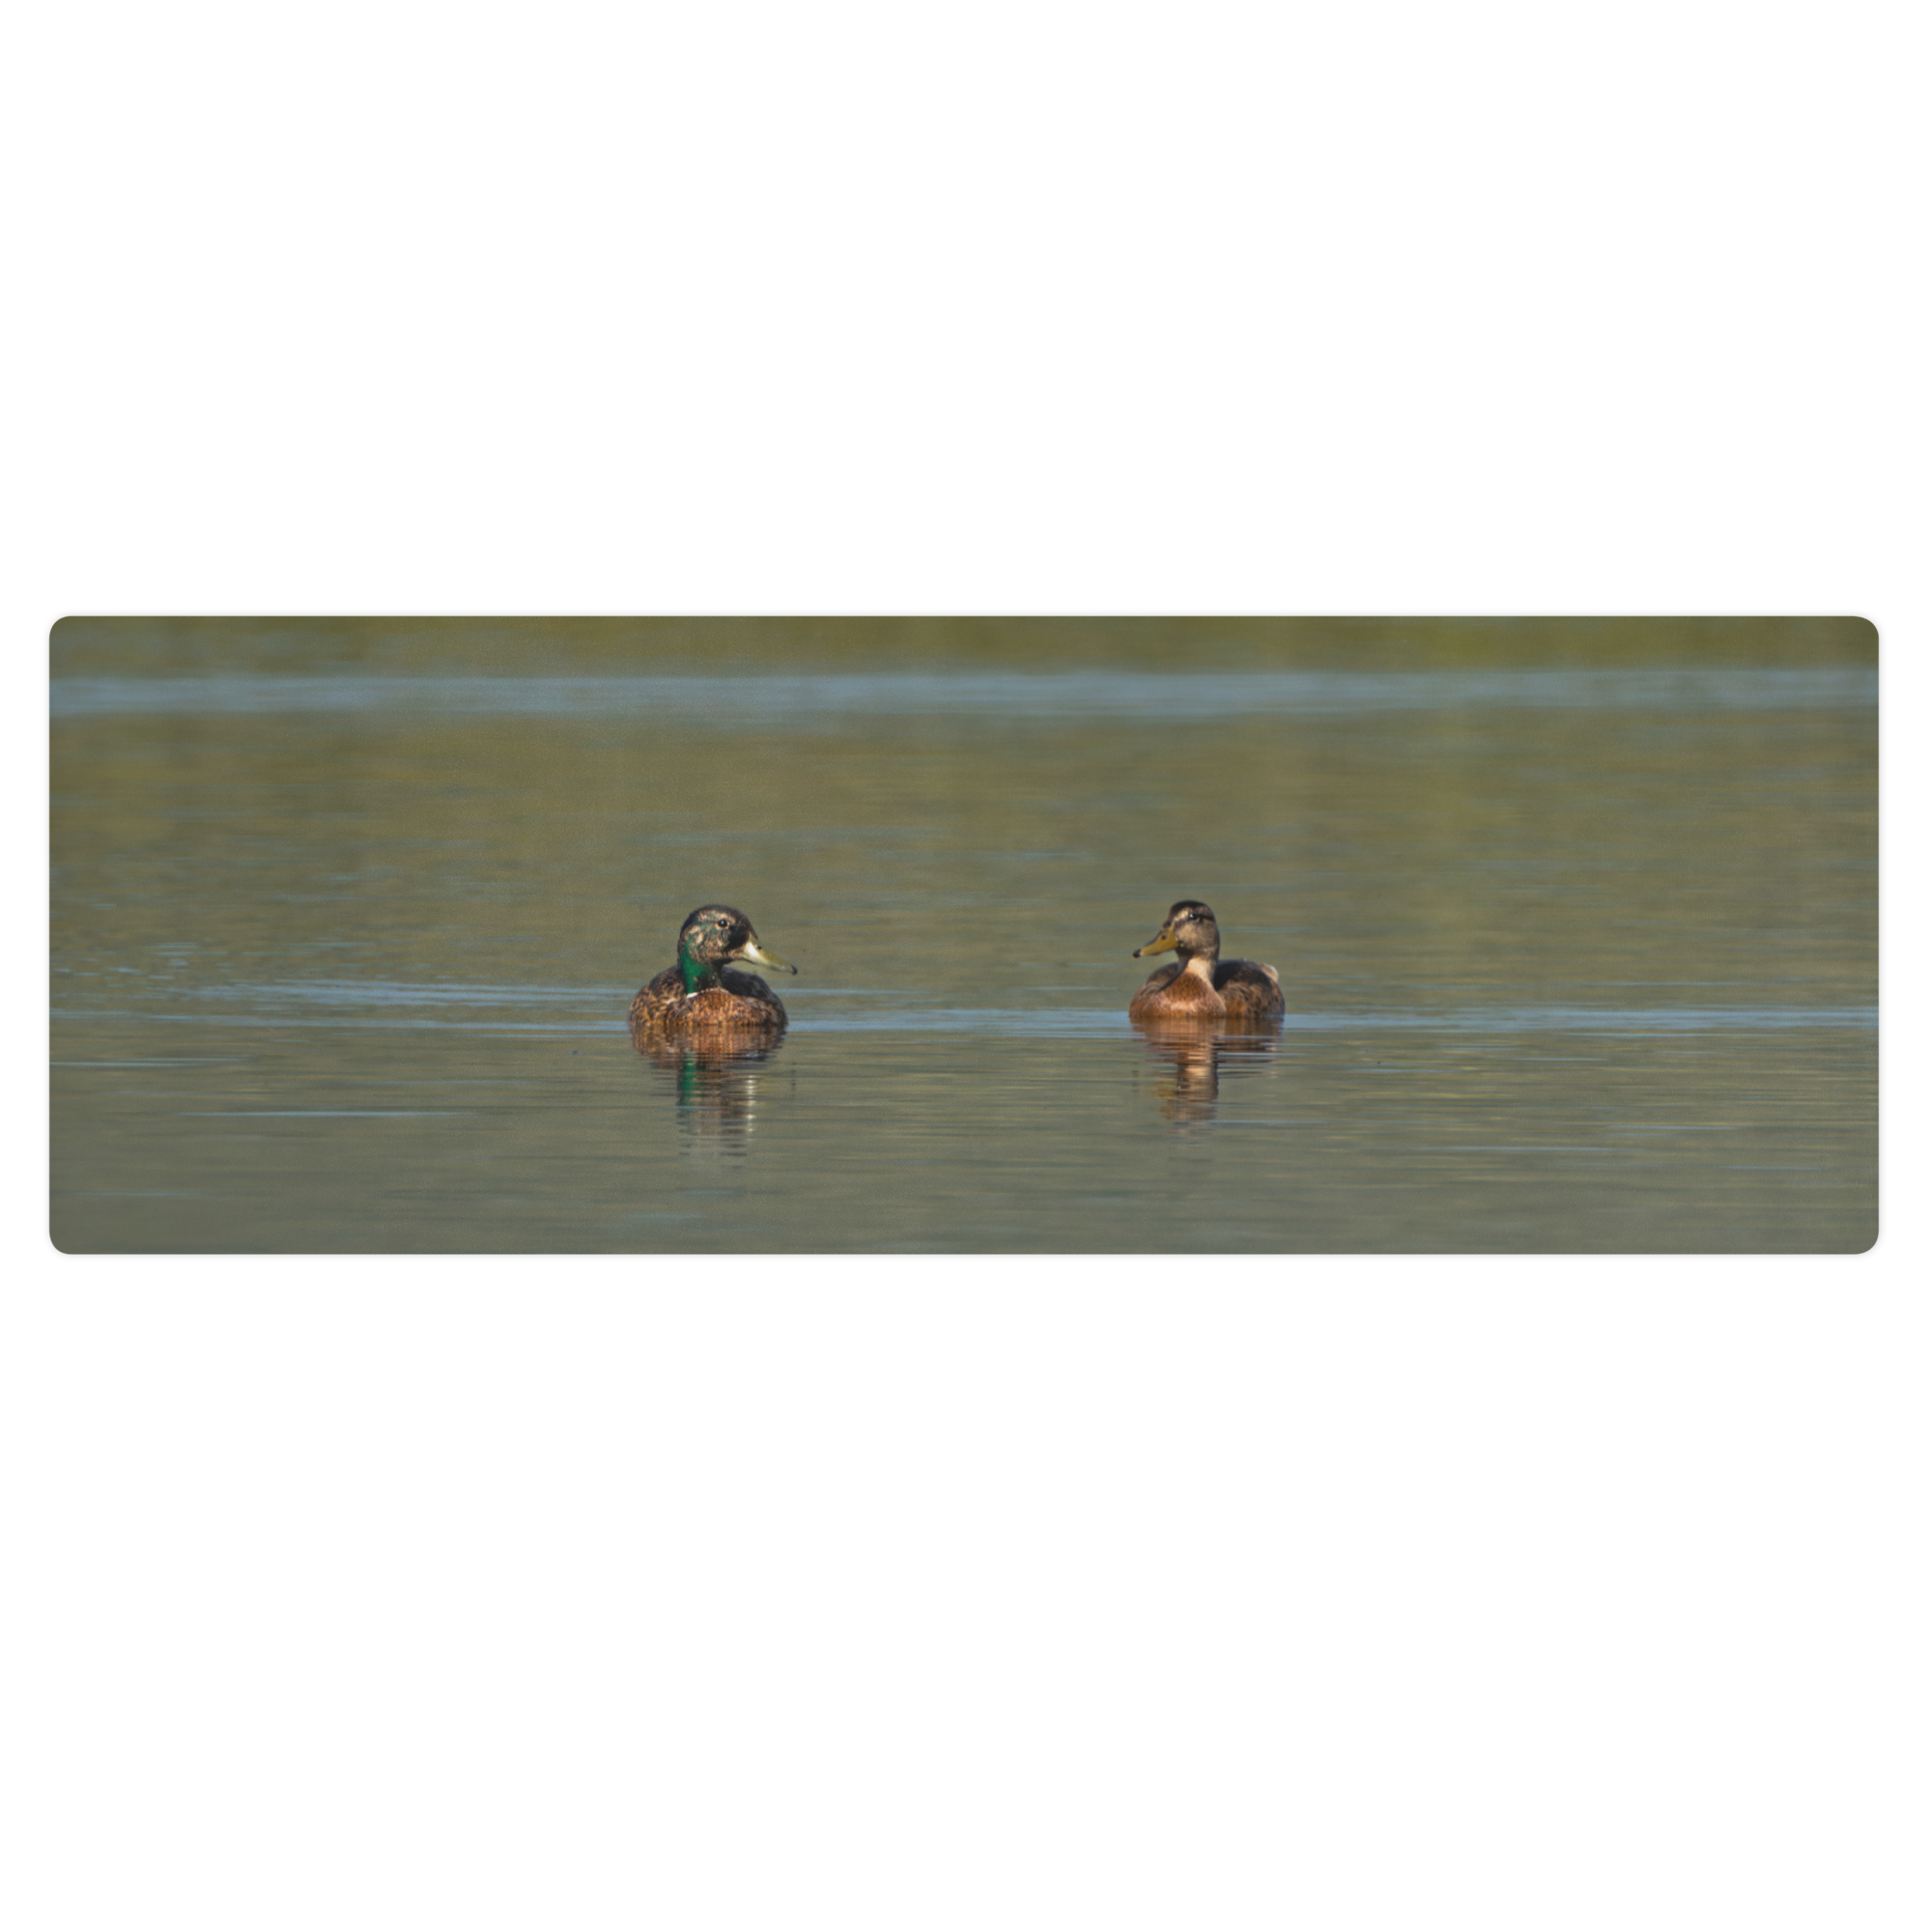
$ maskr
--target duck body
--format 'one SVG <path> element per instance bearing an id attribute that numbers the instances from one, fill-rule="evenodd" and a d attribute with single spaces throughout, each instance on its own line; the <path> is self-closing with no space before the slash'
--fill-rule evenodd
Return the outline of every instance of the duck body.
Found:
<path id="1" fill-rule="evenodd" d="M 1179 955 L 1179 963 L 1156 970 L 1134 995 L 1128 1009 L 1129 1018 L 1137 1022 L 1159 1019 L 1263 1022 L 1280 1019 L 1286 1009 L 1274 967 L 1243 958 L 1220 959 L 1218 927 L 1210 909 L 1199 900 L 1177 901 L 1156 938 L 1135 952 L 1135 958 L 1174 950 Z"/>
<path id="2" fill-rule="evenodd" d="M 680 968 L 674 965 L 658 974 L 636 994 L 629 1012 L 632 1028 L 661 1033 L 698 1033 L 727 1030 L 781 1031 L 789 1024 L 785 1008 L 761 976 L 724 968 L 715 974 L 715 983 L 688 996 Z"/>
<path id="3" fill-rule="evenodd" d="M 788 1024 L 786 1009 L 762 977 L 737 969 L 730 961 L 749 959 L 793 973 L 797 970 L 762 948 L 747 917 L 729 906 L 708 905 L 692 912 L 679 932 L 678 961 L 650 980 L 635 996 L 629 1012 L 633 1035 L 657 1037 L 731 1033 L 781 1034 Z"/>

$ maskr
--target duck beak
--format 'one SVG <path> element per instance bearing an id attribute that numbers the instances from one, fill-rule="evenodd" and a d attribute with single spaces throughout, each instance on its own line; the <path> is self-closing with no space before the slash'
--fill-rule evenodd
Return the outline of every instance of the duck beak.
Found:
<path id="1" fill-rule="evenodd" d="M 1155 938 L 1134 952 L 1133 957 L 1138 958 L 1176 950 L 1177 945 L 1171 922 L 1164 925 Z"/>
<path id="2" fill-rule="evenodd" d="M 754 937 L 749 939 L 728 956 L 746 960 L 795 975 L 798 968 L 763 949 Z"/>

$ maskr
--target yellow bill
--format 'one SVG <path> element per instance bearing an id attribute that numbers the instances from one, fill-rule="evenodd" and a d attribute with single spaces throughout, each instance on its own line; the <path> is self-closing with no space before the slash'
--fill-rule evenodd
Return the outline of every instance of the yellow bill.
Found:
<path id="1" fill-rule="evenodd" d="M 765 949 L 753 938 L 747 941 L 732 953 L 731 957 L 750 961 L 795 975 L 797 968 Z"/>

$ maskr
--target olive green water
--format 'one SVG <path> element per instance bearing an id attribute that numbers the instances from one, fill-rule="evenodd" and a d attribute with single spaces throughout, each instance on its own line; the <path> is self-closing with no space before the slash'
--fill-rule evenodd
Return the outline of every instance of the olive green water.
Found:
<path id="1" fill-rule="evenodd" d="M 53 640 L 52 1234 L 67 1250 L 1848 1250 L 1876 1235 L 1876 639 L 1854 621 L 66 621 Z M 679 919 L 707 898 L 739 904 L 800 976 L 776 981 L 794 1022 L 779 1044 L 739 1054 L 640 1056 L 623 1024 L 630 993 L 670 958 Z M 1213 904 L 1229 950 L 1277 965 L 1290 1009 L 1278 1037 L 1145 1039 L 1123 1017 L 1146 965 L 1129 957 L 1182 895 Z"/>

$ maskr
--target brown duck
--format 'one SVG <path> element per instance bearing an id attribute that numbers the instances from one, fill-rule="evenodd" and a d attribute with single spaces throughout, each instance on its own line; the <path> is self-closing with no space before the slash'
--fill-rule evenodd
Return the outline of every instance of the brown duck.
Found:
<path id="1" fill-rule="evenodd" d="M 705 905 L 689 914 L 679 933 L 677 962 L 653 978 L 635 997 L 629 1012 L 633 1032 L 683 1034 L 722 1031 L 780 1033 L 788 1025 L 785 1008 L 759 975 L 733 970 L 730 961 L 748 960 L 795 975 L 797 969 L 762 948 L 749 920 L 742 912 L 725 905 Z"/>
<path id="2" fill-rule="evenodd" d="M 1137 992 L 1129 1006 L 1129 1019 L 1268 1020 L 1280 1017 L 1286 1009 L 1274 967 L 1244 959 L 1221 960 L 1219 931 L 1212 911 L 1200 900 L 1181 900 L 1173 905 L 1159 933 L 1132 955 L 1137 958 L 1171 951 L 1179 954 L 1179 963 L 1156 970 Z"/>

